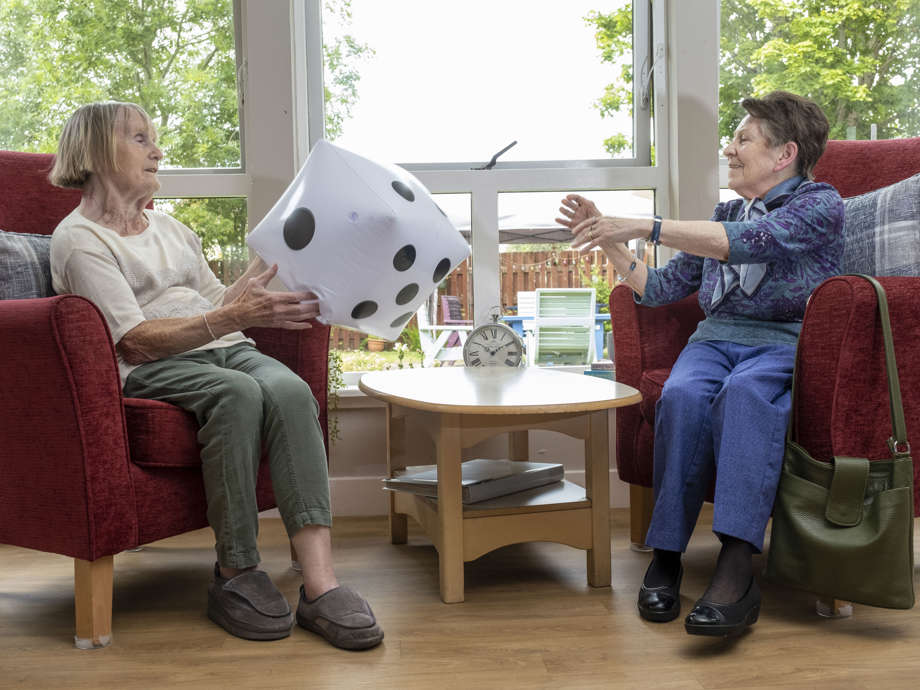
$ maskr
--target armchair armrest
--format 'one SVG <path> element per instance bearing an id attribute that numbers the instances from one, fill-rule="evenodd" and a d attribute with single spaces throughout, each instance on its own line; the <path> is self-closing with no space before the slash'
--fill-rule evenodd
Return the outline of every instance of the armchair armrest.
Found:
<path id="1" fill-rule="evenodd" d="M 613 330 L 615 366 L 618 380 L 637 388 L 643 371 L 654 369 L 671 368 L 691 335 L 704 315 L 698 304 L 696 293 L 674 304 L 653 308 L 637 305 L 633 298 L 633 291 L 627 285 L 619 285 L 611 292 L 610 303 L 611 321 Z"/>
<path id="2" fill-rule="evenodd" d="M 103 318 L 93 303 L 72 294 L 50 298 L 0 301 L 0 457 L 0 542 L 57 553 L 91 561 L 136 545 L 138 534 L 133 485 L 129 470 L 129 456 L 121 389 L 112 340 Z"/>
<path id="3" fill-rule="evenodd" d="M 328 391 L 328 360 L 330 327 L 313 320 L 311 329 L 303 330 L 292 330 L 276 328 L 252 328 L 245 331 L 246 335 L 253 339 L 261 352 L 280 361 L 306 381 L 310 386 L 319 406 L 319 418 L 328 449 L 327 395 Z"/>

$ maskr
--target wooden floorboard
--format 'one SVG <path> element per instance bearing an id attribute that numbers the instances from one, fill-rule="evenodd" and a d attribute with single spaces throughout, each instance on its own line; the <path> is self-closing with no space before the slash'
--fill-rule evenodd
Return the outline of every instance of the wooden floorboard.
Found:
<path id="1" fill-rule="evenodd" d="M 732 641 L 686 636 L 681 619 L 667 624 L 646 623 L 636 615 L 636 593 L 650 556 L 629 550 L 626 510 L 612 511 L 613 588 L 592 589 L 586 585 L 584 552 L 556 544 L 523 544 L 506 547 L 466 565 L 466 603 L 446 605 L 439 602 L 436 552 L 416 528 L 407 545 L 389 545 L 384 518 L 342 518 L 335 521 L 334 546 L 339 578 L 367 595 L 387 635 L 382 647 L 366 652 L 342 652 L 297 627 L 288 639 L 272 642 L 247 642 L 228 635 L 205 617 L 205 602 L 214 557 L 211 534 L 203 530 L 152 544 L 140 551 L 115 556 L 114 645 L 100 650 L 80 651 L 73 648 L 73 564 L 69 558 L 0 545 L 0 688 L 38 688 L 628 688 L 711 689 L 722 688 L 829 688 L 840 689 L 917 688 L 920 680 L 920 610 L 894 611 L 858 606 L 850 620 L 826 620 L 815 616 L 813 596 L 763 584 L 764 602 L 760 620 L 748 634 Z M 686 556 L 682 606 L 685 613 L 705 588 L 718 551 L 706 511 Z M 288 547 L 279 519 L 264 519 L 259 542 L 266 569 L 291 602 L 295 602 L 300 578 L 288 567 Z"/>

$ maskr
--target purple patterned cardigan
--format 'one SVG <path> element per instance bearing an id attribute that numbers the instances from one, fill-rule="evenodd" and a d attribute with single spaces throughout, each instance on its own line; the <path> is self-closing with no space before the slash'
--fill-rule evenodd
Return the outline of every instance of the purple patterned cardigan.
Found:
<path id="1" fill-rule="evenodd" d="M 680 252 L 664 267 L 650 269 L 644 295 L 637 303 L 647 306 L 658 306 L 675 302 L 698 290 L 700 305 L 706 316 L 688 341 L 723 340 L 748 345 L 796 343 L 807 300 L 813 290 L 827 278 L 840 273 L 844 242 L 843 230 L 844 208 L 840 194 L 829 184 L 804 181 L 789 193 L 772 198 L 770 192 L 766 196 L 767 214 L 753 221 L 738 221 L 743 216 L 745 200 L 737 199 L 717 204 L 711 220 L 723 223 L 729 240 L 729 263 L 734 265 L 748 263 L 767 263 L 766 276 L 749 298 L 736 288 L 714 309 L 711 304 L 714 288 L 721 279 L 721 261 Z"/>

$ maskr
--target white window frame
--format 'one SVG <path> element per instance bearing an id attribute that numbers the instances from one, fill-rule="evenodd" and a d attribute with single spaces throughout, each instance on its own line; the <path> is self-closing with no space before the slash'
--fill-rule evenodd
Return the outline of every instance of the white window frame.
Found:
<path id="1" fill-rule="evenodd" d="M 159 176 L 161 187 L 155 196 L 159 198 L 230 197 L 247 197 L 250 191 L 250 176 L 246 173 L 245 144 L 245 120 L 242 106 L 243 100 L 244 79 L 237 78 L 237 91 L 239 107 L 241 167 L 235 168 L 186 168 L 161 170 Z M 242 73 L 244 63 L 243 26 L 241 6 L 242 0 L 233 0 L 235 51 L 238 76 Z"/>
<path id="2" fill-rule="evenodd" d="M 465 193 L 471 196 L 472 227 L 474 321 L 484 323 L 500 292 L 498 217 L 498 198 L 501 193 L 649 189 L 655 193 L 655 213 L 674 218 L 707 218 L 718 198 L 718 139 L 717 130 L 719 43 L 718 22 L 719 0 L 650 0 L 651 13 L 634 12 L 634 74 L 641 74 L 643 56 L 652 54 L 656 166 L 646 159 L 583 161 L 499 162 L 491 171 L 471 170 L 471 163 L 416 164 L 404 165 L 434 193 Z M 249 226 L 254 228 L 286 189 L 324 129 L 321 0 L 234 0 L 242 165 L 239 169 L 191 169 L 162 171 L 160 197 L 247 197 Z M 639 127 L 634 129 L 635 151 L 646 152 L 652 133 Z M 640 94 L 634 92 L 634 103 L 641 104 Z"/>
<path id="3" fill-rule="evenodd" d="M 660 108 L 655 121 L 658 165 L 650 166 L 649 143 L 651 139 L 648 108 L 641 109 L 640 80 L 634 81 L 634 102 L 633 135 L 635 159 L 498 162 L 492 170 L 473 170 L 480 162 L 451 162 L 401 165 L 413 174 L 433 193 L 463 193 L 471 196 L 471 238 L 474 276 L 473 285 L 473 320 L 477 324 L 489 321 L 489 311 L 498 303 L 500 292 L 498 198 L 501 193 L 649 189 L 654 190 L 658 212 L 665 212 L 669 207 L 667 168 L 662 162 L 667 160 L 667 137 L 660 134 L 667 131 L 667 107 Z M 306 5 L 306 30 L 307 56 L 306 91 L 308 95 L 309 142 L 311 146 L 323 136 L 322 0 L 299 0 Z M 644 0 L 634 0 L 634 36 L 633 69 L 635 75 L 651 63 L 650 26 L 664 27 L 664 3 L 658 2 L 652 7 Z M 655 64 L 654 101 L 658 103 L 665 101 L 666 64 Z"/>

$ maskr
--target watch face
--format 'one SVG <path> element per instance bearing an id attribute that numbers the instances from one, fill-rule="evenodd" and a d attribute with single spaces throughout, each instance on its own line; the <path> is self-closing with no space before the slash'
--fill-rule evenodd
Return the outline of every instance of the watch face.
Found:
<path id="1" fill-rule="evenodd" d="M 513 331 L 506 327 L 494 324 L 479 327 L 473 330 L 467 338 L 463 352 L 465 365 L 473 367 L 503 366 L 514 367 L 520 366 L 523 354 L 521 341 Z"/>

